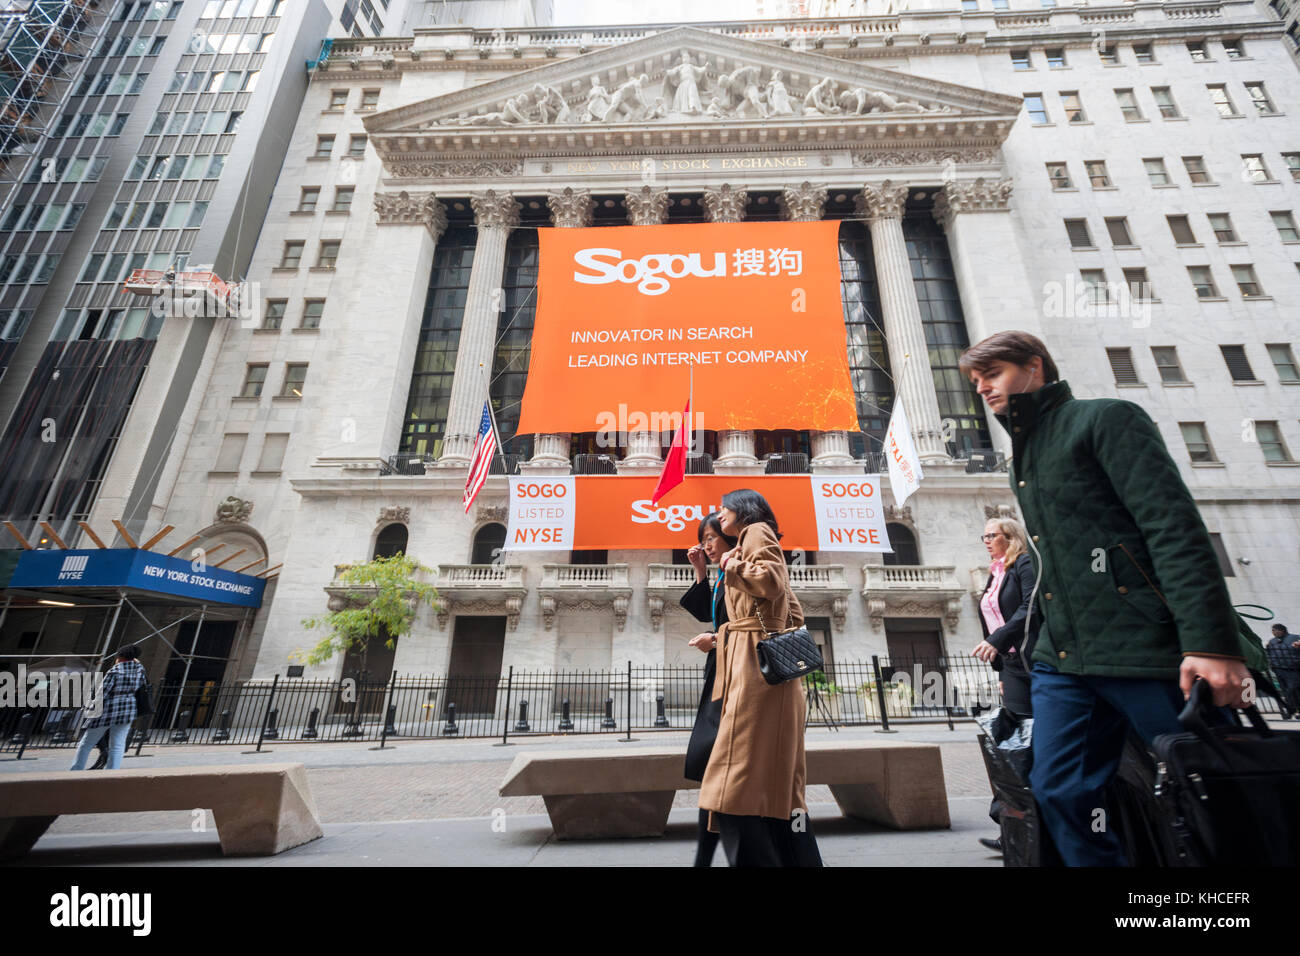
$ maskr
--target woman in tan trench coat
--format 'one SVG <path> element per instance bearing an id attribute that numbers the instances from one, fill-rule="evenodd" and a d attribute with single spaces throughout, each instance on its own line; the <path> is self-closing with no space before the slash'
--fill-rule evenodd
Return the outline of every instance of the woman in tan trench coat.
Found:
<path id="1" fill-rule="evenodd" d="M 713 698 L 723 702 L 719 729 L 701 787 L 699 808 L 711 811 L 709 828 L 719 833 L 729 863 L 734 866 L 821 866 L 821 861 L 806 811 L 804 729 L 806 716 L 805 697 L 801 679 L 770 686 L 759 672 L 756 644 L 770 632 L 804 624 L 802 610 L 790 587 L 776 520 L 765 498 L 746 488 L 723 495 L 718 518 L 725 534 L 738 536 L 737 546 L 722 557 L 728 622 L 718 628 L 717 661 Z"/>

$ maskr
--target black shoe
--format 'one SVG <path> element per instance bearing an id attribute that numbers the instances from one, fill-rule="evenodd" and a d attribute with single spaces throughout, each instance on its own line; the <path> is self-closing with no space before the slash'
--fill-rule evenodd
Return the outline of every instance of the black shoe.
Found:
<path id="1" fill-rule="evenodd" d="M 1003 847 L 1001 837 L 993 839 L 987 838 L 979 838 L 978 841 L 981 845 L 992 851 L 999 853 L 1003 853 Z"/>

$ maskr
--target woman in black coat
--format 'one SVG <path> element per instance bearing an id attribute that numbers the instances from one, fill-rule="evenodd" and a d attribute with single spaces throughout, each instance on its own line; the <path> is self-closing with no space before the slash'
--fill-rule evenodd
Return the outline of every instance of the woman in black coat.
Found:
<path id="1" fill-rule="evenodd" d="M 1027 642 L 1025 625 L 1036 576 L 1028 551 L 1025 528 L 1017 521 L 1005 517 L 988 520 L 982 538 L 990 558 L 990 574 L 979 603 L 979 618 L 985 639 L 972 651 L 974 656 L 988 663 L 999 673 L 1003 708 L 1019 720 L 1032 716 L 1030 673 L 1026 664 L 1031 658 L 1041 621 L 1041 612 L 1037 602 L 1029 625 Z M 979 838 L 982 844 L 995 851 L 1003 851 L 1001 839 Z M 990 818 L 1000 823 L 1001 804 L 995 797 L 989 809 Z"/>
<path id="2" fill-rule="evenodd" d="M 716 663 L 713 635 L 727 618 L 722 575 L 712 587 L 708 580 L 708 565 L 717 563 L 721 556 L 736 545 L 736 538 L 723 535 L 717 513 L 710 513 L 700 522 L 697 534 L 699 544 L 689 549 L 687 556 L 695 570 L 696 581 L 680 600 L 681 606 L 701 621 L 711 623 L 714 630 L 697 635 L 689 644 L 707 653 L 703 688 L 687 751 L 685 777 L 702 782 L 719 726 L 722 702 L 712 700 Z M 701 809 L 699 819 L 699 836 L 695 866 L 709 867 L 720 836 L 707 830 L 708 812 Z"/>
<path id="3" fill-rule="evenodd" d="M 979 621 L 985 638 L 973 651 L 973 656 L 988 663 L 1000 673 L 1003 707 L 1019 718 L 1032 716 L 1030 693 L 1030 674 L 1025 662 L 1030 659 L 1041 622 L 1040 607 L 1036 604 L 1026 644 L 1025 624 L 1036 575 L 1029 554 L 1024 526 L 1012 519 L 996 518 L 987 522 L 983 539 L 991 561 L 990 574 L 980 601 Z"/>

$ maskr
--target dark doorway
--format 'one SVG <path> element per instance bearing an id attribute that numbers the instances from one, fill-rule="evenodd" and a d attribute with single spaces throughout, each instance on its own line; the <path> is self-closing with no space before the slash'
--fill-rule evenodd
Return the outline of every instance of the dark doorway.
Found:
<path id="1" fill-rule="evenodd" d="M 834 661 L 831 626 L 829 618 L 821 617 L 807 617 L 804 625 L 819 647 L 823 658 L 823 671 L 831 682 L 834 682 Z"/>
<path id="2" fill-rule="evenodd" d="M 945 707 L 927 706 L 926 687 L 940 687 L 939 696 L 927 702 L 932 705 L 937 704 L 940 697 L 946 699 L 950 690 L 948 680 L 941 625 L 938 619 L 885 618 L 885 627 L 888 652 L 888 667 L 882 661 L 882 674 L 886 681 L 891 681 L 895 673 L 901 671 L 907 674 L 914 695 L 912 713 L 918 716 L 926 715 L 939 716 L 945 712 Z"/>
<path id="3" fill-rule="evenodd" d="M 887 523 L 887 529 L 888 537 L 893 553 L 883 553 L 883 564 L 887 566 L 914 565 L 920 565 L 919 552 L 915 537 L 910 529 L 900 523 Z"/>
<path id="4" fill-rule="evenodd" d="M 363 653 L 361 648 L 354 645 L 345 652 L 342 679 L 355 681 L 355 687 L 345 692 L 340 688 L 334 707 L 335 713 L 378 714 L 382 707 L 388 683 L 392 675 L 397 642 L 394 638 L 392 649 L 387 646 L 388 635 L 386 629 L 381 629 L 380 634 L 369 639 Z"/>
<path id="5" fill-rule="evenodd" d="M 491 564 L 500 554 L 505 543 L 507 530 L 505 526 L 498 523 L 492 523 L 484 526 L 476 533 L 472 547 L 471 564 Z"/>
<path id="6" fill-rule="evenodd" d="M 404 524 L 394 523 L 383 528 L 377 537 L 373 558 L 388 558 L 400 553 L 405 553 L 408 543 L 408 529 Z"/>
<path id="7" fill-rule="evenodd" d="M 446 703 L 455 703 L 458 715 L 479 714 L 490 714 L 494 713 L 503 657 L 506 622 L 505 616 L 496 617 L 460 616 L 455 619 L 448 676 Z"/>
<path id="8" fill-rule="evenodd" d="M 221 688 L 239 622 L 205 620 L 200 628 L 196 620 L 181 622 L 174 642 L 175 647 L 162 679 L 162 684 L 155 707 L 153 726 L 170 726 L 174 713 L 180 721 L 184 712 L 189 711 L 188 726 L 196 728 L 209 726 L 216 719 Z M 194 654 L 187 673 L 185 655 Z"/>

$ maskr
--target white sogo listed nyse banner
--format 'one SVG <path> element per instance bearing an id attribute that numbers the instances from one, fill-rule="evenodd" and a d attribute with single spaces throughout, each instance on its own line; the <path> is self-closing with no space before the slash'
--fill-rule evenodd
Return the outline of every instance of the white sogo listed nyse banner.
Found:
<path id="1" fill-rule="evenodd" d="M 880 475 L 826 477 L 810 476 L 820 551 L 893 552 L 889 543 L 880 491 Z"/>
<path id="2" fill-rule="evenodd" d="M 574 530 L 576 507 L 576 486 L 574 477 L 534 478 L 510 476 L 509 481 L 509 510 L 507 536 L 503 551 L 548 550 L 573 550 Z"/>

